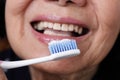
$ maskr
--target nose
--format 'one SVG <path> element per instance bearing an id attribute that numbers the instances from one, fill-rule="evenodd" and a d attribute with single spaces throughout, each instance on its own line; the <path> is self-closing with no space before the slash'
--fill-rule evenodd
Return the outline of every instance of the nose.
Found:
<path id="1" fill-rule="evenodd" d="M 58 1 L 58 4 L 62 6 L 65 6 L 69 3 L 71 3 L 75 4 L 79 6 L 85 6 L 85 5 L 87 1 L 85 0 L 48 0 L 51 1 Z"/>

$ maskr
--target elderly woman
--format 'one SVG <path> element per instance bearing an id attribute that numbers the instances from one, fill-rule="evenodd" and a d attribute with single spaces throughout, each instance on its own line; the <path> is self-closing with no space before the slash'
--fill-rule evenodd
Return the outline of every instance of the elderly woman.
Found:
<path id="1" fill-rule="evenodd" d="M 48 43 L 53 40 L 60 40 L 66 38 L 72 39 L 76 40 L 78 47 L 81 51 L 81 54 L 77 56 L 69 58 L 56 61 L 52 61 L 40 64 L 36 64 L 29 66 L 29 72 L 31 80 L 94 80 L 92 79 L 99 80 L 111 80 L 104 76 L 104 77 L 100 75 L 98 77 L 97 72 L 99 75 L 100 70 L 99 68 L 100 64 L 107 55 L 109 54 L 113 47 L 117 38 L 119 39 L 118 36 L 120 32 L 120 1 L 118 0 L 6 0 L 5 16 L 6 28 L 7 37 L 10 44 L 12 48 L 16 55 L 20 57 L 22 59 L 28 59 L 46 56 L 50 54 L 48 48 Z M 115 50 L 111 53 L 115 54 Z M 18 74 L 21 75 L 25 75 L 23 72 L 22 74 Z M 120 51 L 117 51 L 117 53 L 120 53 Z M 113 78 L 115 79 L 113 80 L 119 80 L 117 79 Z M 105 73 L 101 71 L 102 72 L 101 74 Z"/>

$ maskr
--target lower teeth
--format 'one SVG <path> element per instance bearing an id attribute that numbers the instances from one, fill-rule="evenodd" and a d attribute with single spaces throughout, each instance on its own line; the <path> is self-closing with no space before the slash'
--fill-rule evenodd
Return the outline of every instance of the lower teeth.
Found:
<path id="1" fill-rule="evenodd" d="M 70 36 L 77 37 L 82 36 L 88 33 L 90 31 L 88 29 L 84 29 L 82 33 L 83 34 L 79 34 L 75 32 L 71 32 L 59 31 L 50 29 L 47 29 L 43 30 L 39 30 L 41 31 L 37 30 L 36 31 L 38 32 L 49 35 L 60 36 Z"/>
<path id="2" fill-rule="evenodd" d="M 49 29 L 46 29 L 46 31 L 45 29 L 43 33 L 49 35 L 62 36 L 71 36 L 71 32 L 69 32 L 57 31 Z"/>
<path id="3" fill-rule="evenodd" d="M 77 37 L 82 36 L 88 33 L 90 31 L 87 29 L 83 29 L 83 30 L 82 34 L 79 34 L 75 32 L 71 32 L 61 31 L 50 29 L 46 29 L 44 30 L 35 30 L 38 32 L 49 35 L 60 36 L 70 36 Z"/>

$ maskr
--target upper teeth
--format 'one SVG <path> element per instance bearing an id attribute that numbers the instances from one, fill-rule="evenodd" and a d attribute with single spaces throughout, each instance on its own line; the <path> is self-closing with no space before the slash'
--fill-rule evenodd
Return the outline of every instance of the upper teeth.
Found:
<path id="1" fill-rule="evenodd" d="M 55 23 L 42 21 L 40 22 L 38 22 L 38 23 L 34 25 L 34 28 L 38 30 L 43 30 L 47 28 L 53 29 L 54 30 L 67 31 L 73 32 L 73 31 L 79 34 L 82 34 L 83 28 L 77 25 L 71 24 L 67 24 Z"/>

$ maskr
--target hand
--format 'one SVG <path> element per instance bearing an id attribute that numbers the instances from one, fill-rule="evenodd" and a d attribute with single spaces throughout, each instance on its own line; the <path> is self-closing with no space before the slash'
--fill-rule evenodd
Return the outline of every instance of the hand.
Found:
<path id="1" fill-rule="evenodd" d="M 1 52 L 9 48 L 9 45 L 7 39 L 0 39 L 0 52 Z M 6 76 L 3 70 L 0 68 L 0 80 L 7 80 Z"/>
<path id="2" fill-rule="evenodd" d="M 3 70 L 0 68 L 0 80 L 7 80 L 7 79 Z"/>

